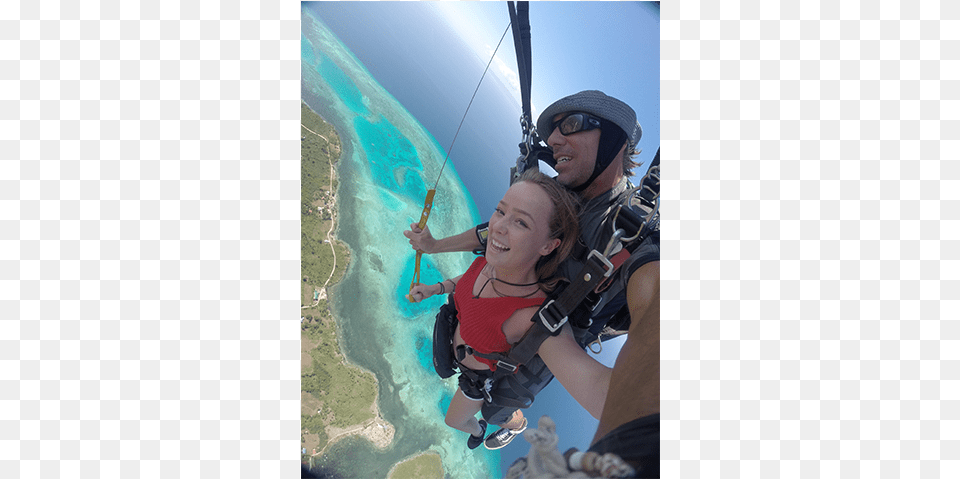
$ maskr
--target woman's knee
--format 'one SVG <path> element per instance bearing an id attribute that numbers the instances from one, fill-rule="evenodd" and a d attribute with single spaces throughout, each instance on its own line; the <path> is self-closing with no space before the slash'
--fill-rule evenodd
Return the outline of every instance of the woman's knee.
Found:
<path id="1" fill-rule="evenodd" d="M 461 418 L 455 418 L 448 412 L 445 417 L 445 424 L 452 428 L 457 428 L 462 425 L 463 422 Z"/>

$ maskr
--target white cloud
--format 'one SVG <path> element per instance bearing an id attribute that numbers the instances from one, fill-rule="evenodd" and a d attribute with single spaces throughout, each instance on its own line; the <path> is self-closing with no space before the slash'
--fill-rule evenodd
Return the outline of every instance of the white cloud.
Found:
<path id="1" fill-rule="evenodd" d="M 501 59 L 498 51 L 498 56 L 494 58 L 493 62 L 491 66 L 510 90 L 518 105 L 521 103 L 521 91 L 519 79 L 519 75 L 516 70 Z M 488 59 L 494 54 L 494 48 L 489 45 L 485 45 L 486 53 L 486 58 Z"/>
<path id="2" fill-rule="evenodd" d="M 500 53 L 499 51 L 490 68 L 495 70 L 510 91 L 518 107 L 522 104 L 521 86 L 518 73 L 516 67 L 512 66 L 500 58 Z M 533 121 L 536 121 L 539 110 L 531 99 L 531 113 Z M 493 47 L 485 44 L 486 56 L 488 60 L 494 51 Z"/>
<path id="3" fill-rule="evenodd" d="M 494 52 L 494 47 L 486 41 L 497 41 L 496 37 L 491 38 L 491 32 L 503 33 L 507 20 L 500 10 L 492 11 L 471 2 L 423 2 L 429 4 L 444 17 L 449 25 L 458 32 L 484 64 L 489 61 Z M 521 105 L 521 91 L 516 61 L 505 49 L 514 49 L 513 44 L 510 38 L 511 32 L 507 31 L 503 40 L 490 68 L 508 88 L 518 107 Z M 501 60 L 505 54 L 510 61 Z M 532 113 L 537 111 L 535 107 L 531 105 Z"/>

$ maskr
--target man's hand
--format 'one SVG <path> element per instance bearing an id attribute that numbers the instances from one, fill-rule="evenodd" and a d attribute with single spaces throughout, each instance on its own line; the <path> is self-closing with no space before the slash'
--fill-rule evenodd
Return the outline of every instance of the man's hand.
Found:
<path id="1" fill-rule="evenodd" d="M 410 244 L 414 250 L 422 251 L 423 253 L 430 254 L 434 253 L 434 251 L 437 241 L 430 232 L 428 226 L 426 226 L 421 230 L 418 223 L 411 223 L 411 230 L 406 230 L 402 233 L 409 239 Z"/>

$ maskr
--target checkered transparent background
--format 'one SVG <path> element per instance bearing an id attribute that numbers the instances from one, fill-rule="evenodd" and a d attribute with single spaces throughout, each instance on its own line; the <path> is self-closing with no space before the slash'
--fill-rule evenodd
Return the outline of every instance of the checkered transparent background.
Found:
<path id="1" fill-rule="evenodd" d="M 958 422 L 957 341 L 960 217 L 949 208 L 957 204 L 960 175 L 957 122 L 960 117 L 960 6 L 954 2 L 663 2 L 662 127 L 664 162 L 662 393 L 664 477 L 960 477 Z"/>
<path id="2" fill-rule="evenodd" d="M 298 291 L 299 261 L 299 5 L 294 2 L 0 2 L 0 477 L 296 477 L 299 457 Z M 662 130 L 664 161 L 662 340 L 663 477 L 960 477 L 959 352 L 960 216 L 949 208 L 960 204 L 960 5 L 955 2 L 788 2 L 667 1 L 662 4 Z"/>
<path id="3" fill-rule="evenodd" d="M 0 2 L 0 214 L 0 477 L 297 477 L 299 466 L 299 92 L 299 4 L 292 2 Z"/>

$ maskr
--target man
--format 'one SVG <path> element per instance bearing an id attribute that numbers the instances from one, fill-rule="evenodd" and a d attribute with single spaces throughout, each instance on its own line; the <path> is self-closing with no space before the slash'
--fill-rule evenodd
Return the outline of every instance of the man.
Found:
<path id="1" fill-rule="evenodd" d="M 638 153 L 635 149 L 642 132 L 633 109 L 621 101 L 594 89 L 564 97 L 551 105 L 538 117 L 537 130 L 551 150 L 558 182 L 579 195 L 583 206 L 580 214 L 581 250 L 563 264 L 560 271 L 568 278 L 580 272 L 591 249 L 603 253 L 613 233 L 612 221 L 618 205 L 626 203 L 634 193 L 626 177 L 637 164 L 631 158 Z M 631 246 L 629 257 L 620 265 L 607 289 L 593 299 L 592 326 L 584 333 L 586 342 L 595 337 L 612 318 L 622 325 L 629 324 L 629 338 L 614 369 L 610 391 L 602 415 L 598 436 L 635 419 L 646 418 L 645 423 L 655 424 L 658 437 L 659 420 L 659 228 Z M 444 239 L 434 239 L 428 229 L 421 230 L 414 224 L 404 234 L 414 249 L 428 254 L 472 250 L 482 247 L 484 225 Z M 489 422 L 508 426 L 488 436 L 485 445 L 491 449 L 503 447 L 524 429 L 515 414 L 507 421 Z M 522 384 L 535 394 L 551 380 L 551 373 L 544 368 L 527 375 L 537 377 Z M 483 417 L 505 417 L 485 408 Z M 625 308 L 629 315 L 625 321 L 617 313 Z M 659 180 L 657 175 L 655 195 L 659 193 Z M 646 214 L 652 205 L 648 205 L 640 214 Z"/>

